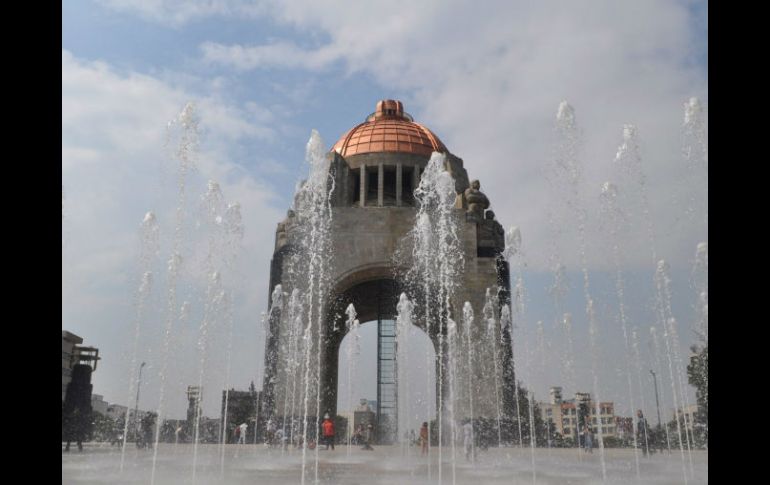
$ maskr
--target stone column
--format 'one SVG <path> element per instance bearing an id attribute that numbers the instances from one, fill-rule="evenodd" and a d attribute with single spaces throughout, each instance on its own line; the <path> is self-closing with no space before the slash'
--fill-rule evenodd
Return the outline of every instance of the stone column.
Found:
<path id="1" fill-rule="evenodd" d="M 341 177 L 342 187 L 342 203 L 341 205 L 346 207 L 350 202 L 349 189 L 350 181 L 349 170 L 347 165 L 348 164 L 344 163 L 342 169 L 343 176 Z"/>
<path id="2" fill-rule="evenodd" d="M 366 171 L 366 165 L 361 163 L 360 168 L 360 187 L 359 202 L 361 207 L 365 207 L 366 203 L 367 182 Z"/>
<path id="3" fill-rule="evenodd" d="M 419 184 L 419 173 L 420 169 L 418 165 L 415 165 L 412 174 L 412 191 L 416 190 Z"/>
<path id="4" fill-rule="evenodd" d="M 384 167 L 382 163 L 378 163 L 378 196 L 377 203 L 379 207 L 383 207 L 384 183 Z"/>
<path id="5" fill-rule="evenodd" d="M 396 206 L 400 207 L 402 204 L 402 164 L 397 162 L 396 169 Z"/>

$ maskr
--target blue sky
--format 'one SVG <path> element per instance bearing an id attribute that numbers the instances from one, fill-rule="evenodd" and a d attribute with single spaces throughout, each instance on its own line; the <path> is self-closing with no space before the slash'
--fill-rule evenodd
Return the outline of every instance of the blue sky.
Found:
<path id="1" fill-rule="evenodd" d="M 197 203 L 208 179 L 217 179 L 227 200 L 240 202 L 246 229 L 237 280 L 234 338 L 239 345 L 232 354 L 230 384 L 243 389 L 261 370 L 264 333 L 259 321 L 267 301 L 267 278 L 275 226 L 291 203 L 295 185 L 308 172 L 303 155 L 311 129 L 318 129 L 327 146 L 370 113 L 379 98 L 400 98 L 416 120 L 429 126 L 465 164 L 471 178 L 479 178 L 501 223 L 521 227 L 527 251 L 528 322 L 549 321 L 553 312 L 544 288 L 550 284 L 548 210 L 554 196 L 542 174 L 552 152 L 554 115 L 563 98 L 574 105 L 583 134 L 584 194 L 588 214 L 588 260 L 602 314 L 602 353 L 609 362 L 624 357 L 613 317 L 612 267 L 606 256 L 606 236 L 598 217 L 598 187 L 613 175 L 613 161 L 626 122 L 638 125 L 658 255 L 672 264 L 674 314 L 680 321 L 683 353 L 691 339 L 685 338 L 696 296 L 690 278 L 696 243 L 706 240 L 707 167 L 689 171 L 680 156 L 683 103 L 693 95 L 708 103 L 706 2 L 484 2 L 442 1 L 302 2 L 75 0 L 62 3 L 63 327 L 101 349 L 104 359 L 94 377 L 95 391 L 111 402 L 126 403 L 138 262 L 138 226 L 147 210 L 157 211 L 164 243 L 153 267 L 160 276 L 168 254 L 176 190 L 173 165 L 163 151 L 164 126 L 191 100 L 196 103 L 202 127 L 200 161 L 188 184 L 191 208 Z M 621 235 L 630 314 L 643 335 L 650 335 L 653 266 L 642 222 L 636 218 Z M 584 314 L 574 228 L 565 223 L 561 253 L 574 285 L 567 299 L 580 341 L 588 345 Z M 164 291 L 162 275 L 151 298 L 150 316 L 142 329 L 139 359 L 160 360 Z M 197 379 L 197 357 L 173 354 L 171 371 L 181 387 Z M 221 350 L 208 360 L 211 389 L 221 389 L 226 366 L 224 339 L 212 341 Z M 624 382 L 612 367 L 603 374 L 606 394 L 621 402 Z M 142 408 L 157 406 L 157 362 L 142 390 Z M 531 375 L 533 390 L 544 399 L 549 385 L 560 384 L 557 366 L 547 375 Z M 194 346 L 197 322 L 175 335 L 174 347 Z M 200 283 L 191 269 L 181 291 L 195 304 Z M 565 394 L 590 388 L 589 361 L 581 366 L 576 390 L 565 384 Z M 181 417 L 185 406 L 182 390 L 175 389 L 168 410 Z M 218 412 L 216 391 L 203 408 L 211 416 Z M 561 343 L 557 329 L 544 327 L 555 350 Z M 193 227 L 188 231 L 189 247 L 202 237 Z M 685 216 L 681 201 L 691 201 L 692 210 Z"/>

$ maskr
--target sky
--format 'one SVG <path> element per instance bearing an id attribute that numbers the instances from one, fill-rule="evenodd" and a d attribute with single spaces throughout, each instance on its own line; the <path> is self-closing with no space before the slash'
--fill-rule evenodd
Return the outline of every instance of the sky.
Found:
<path id="1" fill-rule="evenodd" d="M 305 147 L 312 129 L 317 129 L 328 147 L 371 112 L 379 99 L 400 99 L 417 121 L 428 126 L 465 165 L 471 179 L 479 179 L 502 226 L 521 228 L 526 266 L 521 273 L 527 293 L 525 312 L 516 329 L 514 347 L 518 377 L 542 400 L 552 385 L 562 385 L 566 396 L 592 389 L 591 368 L 598 368 L 600 398 L 615 401 L 622 412 L 630 414 L 624 335 L 618 323 L 618 303 L 607 226 L 600 217 L 598 193 L 602 183 L 618 174 L 613 162 L 627 122 L 637 126 L 651 230 L 637 212 L 629 211 L 619 236 L 628 322 L 639 331 L 642 383 L 634 405 L 653 415 L 649 368 L 657 365 L 651 343 L 654 259 L 664 258 L 670 264 L 672 312 L 678 321 L 682 357 L 693 342 L 696 295 L 693 268 L 696 244 L 707 241 L 707 162 L 692 169 L 681 156 L 684 103 L 694 95 L 708 108 L 707 1 L 487 1 L 285 1 L 73 0 L 62 3 L 62 326 L 100 349 L 102 360 L 93 378 L 94 392 L 112 403 L 131 403 L 130 370 L 146 360 L 139 408 L 157 409 L 163 381 L 165 405 L 172 418 L 185 415 L 184 389 L 204 378 L 204 415 L 219 416 L 219 394 L 225 385 L 244 390 L 252 380 L 260 388 L 265 337 L 260 315 L 267 310 L 269 265 L 276 226 L 290 206 L 296 184 L 306 176 Z M 195 221 L 208 180 L 217 180 L 227 202 L 239 202 L 245 230 L 237 263 L 227 276 L 234 289 L 233 327 L 211 328 L 203 360 L 199 329 L 204 286 L 193 255 L 180 280 L 179 302 L 189 301 L 191 318 L 174 323 L 169 351 L 163 348 L 166 319 L 165 262 L 169 259 L 178 190 L 175 162 L 164 145 L 167 124 L 193 101 L 200 124 L 200 152 L 186 185 L 187 217 L 184 232 L 185 248 L 197 255 L 208 235 Z M 585 257 L 581 257 L 577 226 L 545 175 L 554 151 L 556 111 L 563 99 L 574 107 L 582 139 L 579 157 L 583 165 L 579 204 L 587 212 Z M 150 209 L 158 216 L 161 246 L 151 263 L 156 278 L 140 326 L 136 359 L 132 358 L 140 268 L 140 223 Z M 553 284 L 553 254 L 565 264 L 570 285 L 564 308 L 573 315 L 574 378 L 567 379 L 562 363 L 566 341 L 547 288 Z M 581 267 L 586 266 L 598 319 L 598 349 L 590 345 Z M 662 407 L 672 407 L 670 381 L 663 381 Z M 367 362 L 361 372 L 375 375 L 374 362 Z M 660 368 L 668 374 L 665 353 Z M 371 335 L 361 345 L 375 345 Z"/>

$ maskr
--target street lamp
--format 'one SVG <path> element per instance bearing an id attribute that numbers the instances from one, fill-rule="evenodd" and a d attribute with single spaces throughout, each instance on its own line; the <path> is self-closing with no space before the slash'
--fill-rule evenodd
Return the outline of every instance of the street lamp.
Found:
<path id="1" fill-rule="evenodd" d="M 654 380 L 654 384 L 656 400 L 657 413 L 658 421 L 658 428 L 661 428 L 661 422 L 659 404 L 658 392 L 657 385 L 657 381 L 655 372 L 653 370 L 649 370 L 652 375 Z"/>
<path id="2" fill-rule="evenodd" d="M 141 379 L 142 370 L 146 363 L 142 362 L 140 366 L 137 385 L 137 390 L 135 408 L 135 439 L 139 440 L 138 439 L 138 407 L 140 391 Z"/>

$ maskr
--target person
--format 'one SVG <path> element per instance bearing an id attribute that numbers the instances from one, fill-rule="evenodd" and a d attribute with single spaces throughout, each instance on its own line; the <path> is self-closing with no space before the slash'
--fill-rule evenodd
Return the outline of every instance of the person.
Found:
<path id="1" fill-rule="evenodd" d="M 155 421 L 156 417 L 155 413 L 149 412 L 142 420 L 142 425 L 144 433 L 144 438 L 146 445 L 148 449 L 153 449 L 153 433 L 155 426 Z"/>
<path id="2" fill-rule="evenodd" d="M 267 423 L 266 428 L 267 434 L 265 443 L 268 447 L 269 446 L 273 443 L 274 440 L 275 426 L 272 419 L 269 419 Z"/>
<path id="3" fill-rule="evenodd" d="M 419 438 L 421 446 L 421 455 L 424 455 L 428 453 L 428 440 L 429 436 L 428 429 L 428 423 L 424 422 L 421 427 L 420 432 Z"/>
<path id="4" fill-rule="evenodd" d="M 63 420 L 66 437 L 66 444 L 65 451 L 70 452 L 70 445 L 72 441 L 76 442 L 79 451 L 83 452 L 83 447 L 82 443 L 84 434 L 85 434 L 83 430 L 85 413 L 79 408 L 75 408 L 69 415 L 65 416 Z"/>
<path id="5" fill-rule="evenodd" d="M 469 419 L 462 427 L 464 436 L 464 446 L 466 461 L 471 461 L 473 454 L 473 426 Z"/>
<path id="6" fill-rule="evenodd" d="M 584 427 L 584 448 L 586 452 L 592 453 L 593 441 L 593 435 L 591 430 L 587 425 L 585 426 Z"/>
<path id="7" fill-rule="evenodd" d="M 648 426 L 647 421 L 642 412 L 639 408 L 637 411 L 637 446 L 641 448 L 644 456 L 647 456 L 649 452 L 649 443 L 650 439 Z"/>
<path id="8" fill-rule="evenodd" d="M 409 434 L 409 446 L 413 446 L 416 444 L 415 431 L 414 429 L 410 429 Z"/>
<path id="9" fill-rule="evenodd" d="M 284 450 L 288 450 L 289 446 L 288 442 L 289 438 L 288 433 L 284 432 L 284 430 L 283 429 L 279 429 L 276 433 L 279 442 L 282 449 Z"/>
<path id="10" fill-rule="evenodd" d="M 362 444 L 363 434 L 363 426 L 364 425 L 361 424 L 357 425 L 355 430 L 351 438 L 351 444 L 356 445 L 358 445 Z"/>
<path id="11" fill-rule="evenodd" d="M 246 437 L 248 425 L 245 422 L 238 426 L 239 432 L 239 438 L 237 444 L 246 444 Z"/>
<path id="12" fill-rule="evenodd" d="M 373 439 L 373 426 L 370 422 L 367 426 L 365 440 L 363 450 L 373 450 L 371 443 Z"/>
<path id="13" fill-rule="evenodd" d="M 330 417 L 328 413 L 324 415 L 324 420 L 322 424 L 322 428 L 324 440 L 326 446 L 327 451 L 330 445 L 333 452 L 334 448 L 334 441 L 335 435 L 334 424 Z"/>

